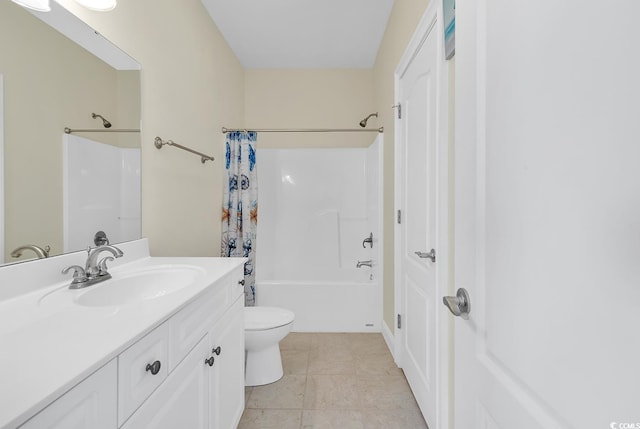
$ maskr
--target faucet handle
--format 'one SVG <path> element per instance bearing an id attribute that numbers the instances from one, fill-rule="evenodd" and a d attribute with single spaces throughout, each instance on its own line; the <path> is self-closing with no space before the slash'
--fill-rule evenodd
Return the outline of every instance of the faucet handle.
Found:
<path id="1" fill-rule="evenodd" d="M 373 247 L 373 233 L 371 232 L 369 236 L 370 237 L 365 238 L 362 243 L 363 248 L 366 248 L 366 244 L 368 243 L 372 249 Z"/>
<path id="2" fill-rule="evenodd" d="M 108 271 L 107 262 L 115 260 L 114 259 L 114 258 L 110 256 L 108 256 L 101 259 L 98 264 L 98 274 L 99 276 L 103 276 L 109 274 Z"/>
<path id="3" fill-rule="evenodd" d="M 62 270 L 62 274 L 67 274 L 70 270 L 74 269 L 73 275 L 73 279 L 71 283 L 72 285 L 86 282 L 88 279 L 85 272 L 84 268 L 78 265 L 72 265 L 68 267 L 67 267 Z"/>

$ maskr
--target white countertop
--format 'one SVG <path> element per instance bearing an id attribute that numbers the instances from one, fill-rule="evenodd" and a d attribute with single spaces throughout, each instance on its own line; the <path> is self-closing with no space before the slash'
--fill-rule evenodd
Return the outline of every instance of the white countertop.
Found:
<path id="1" fill-rule="evenodd" d="M 193 300 L 217 280 L 245 262 L 244 258 L 158 258 L 146 256 L 109 270 L 114 279 L 129 271 L 161 266 L 184 265 L 198 268 L 202 272 L 194 282 L 187 287 L 162 297 L 134 304 L 110 307 L 83 307 L 58 297 L 76 293 L 80 294 L 93 287 L 106 286 L 109 281 L 82 290 L 68 291 L 69 279 L 0 302 L 0 429 L 16 428 L 34 414 L 98 369 Z M 0 268 L 0 286 L 4 283 Z"/>

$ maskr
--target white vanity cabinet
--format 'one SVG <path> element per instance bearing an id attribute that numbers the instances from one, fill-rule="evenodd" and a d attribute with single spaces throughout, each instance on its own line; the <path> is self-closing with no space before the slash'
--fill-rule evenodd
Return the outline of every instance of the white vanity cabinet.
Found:
<path id="1" fill-rule="evenodd" d="M 112 429 L 117 426 L 117 415 L 115 411 L 117 402 L 117 363 L 114 359 L 74 387 L 61 397 L 41 411 L 20 427 L 20 429 Z"/>
<path id="2" fill-rule="evenodd" d="M 243 298 L 237 298 L 234 304 L 201 340 L 160 386 L 132 416 L 121 429 L 173 429 L 178 428 L 201 429 L 231 429 L 237 426 L 244 408 L 244 357 Z"/>
<path id="3" fill-rule="evenodd" d="M 244 289 L 240 282 L 243 278 L 243 266 L 241 265 L 217 280 L 192 301 L 127 348 L 119 352 L 117 356 L 23 424 L 20 429 L 232 429 L 237 427 L 244 408 Z"/>
<path id="4" fill-rule="evenodd" d="M 172 363 L 168 377 L 124 424 L 121 429 L 173 429 L 177 428 L 202 429 L 231 429 L 237 427 L 244 408 L 244 295 L 239 280 L 243 278 L 243 270 L 237 270 L 221 281 L 226 283 L 226 287 L 199 300 L 186 307 L 168 321 L 171 337 L 169 353 Z M 213 317 L 210 310 L 220 306 L 221 300 L 228 307 L 222 316 Z M 183 359 L 181 351 L 192 349 Z M 191 342 L 197 342 L 196 346 L 188 347 Z M 192 333 L 198 333 L 194 339 Z M 209 324 L 203 327 L 202 322 Z"/>

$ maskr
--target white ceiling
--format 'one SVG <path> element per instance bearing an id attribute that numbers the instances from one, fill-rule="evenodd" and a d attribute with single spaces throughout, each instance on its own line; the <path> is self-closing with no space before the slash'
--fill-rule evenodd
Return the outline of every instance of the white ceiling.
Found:
<path id="1" fill-rule="evenodd" d="M 372 68 L 394 0 L 201 0 L 244 68 Z"/>

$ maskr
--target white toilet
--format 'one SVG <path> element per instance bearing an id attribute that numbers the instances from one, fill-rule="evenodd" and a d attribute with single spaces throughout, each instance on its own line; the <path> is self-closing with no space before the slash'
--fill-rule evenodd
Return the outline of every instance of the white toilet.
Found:
<path id="1" fill-rule="evenodd" d="M 257 386 L 272 383 L 280 379 L 283 375 L 283 370 L 279 343 L 291 330 L 295 316 L 293 312 L 285 309 L 273 307 L 261 307 L 245 307 L 244 311 L 245 325 L 245 349 L 246 353 L 245 386 Z"/>

